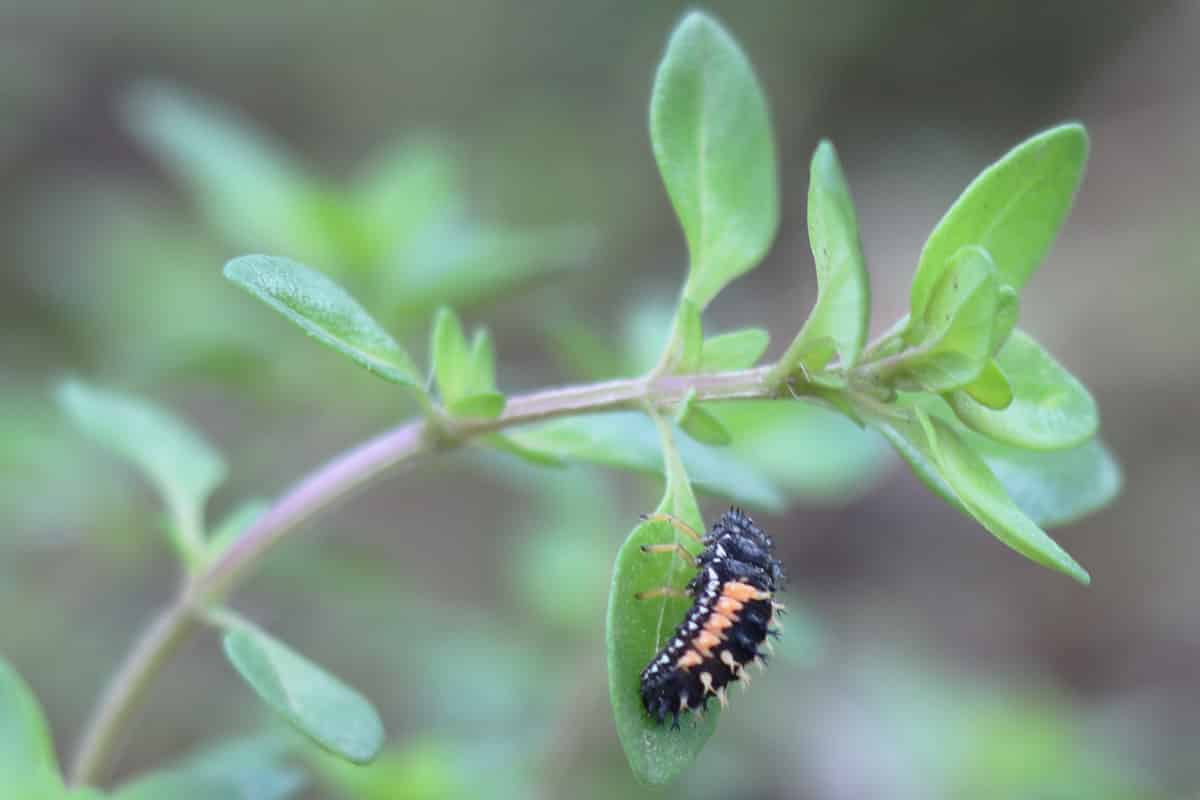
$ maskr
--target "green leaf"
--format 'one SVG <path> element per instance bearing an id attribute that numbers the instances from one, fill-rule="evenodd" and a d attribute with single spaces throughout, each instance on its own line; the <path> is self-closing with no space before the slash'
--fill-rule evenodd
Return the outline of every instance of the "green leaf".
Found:
<path id="1" fill-rule="evenodd" d="M 691 604 L 687 598 L 668 597 L 639 600 L 636 593 L 660 587 L 683 588 L 695 571 L 674 554 L 648 554 L 641 551 L 643 545 L 676 541 L 696 552 L 698 545 L 663 522 L 642 522 L 634 530 L 618 552 L 613 573 L 607 619 L 607 648 L 610 694 L 618 736 L 634 774 L 642 782 L 662 785 L 674 779 L 694 760 L 714 731 L 720 711 L 712 707 L 699 722 L 683 721 L 680 730 L 672 730 L 670 725 L 661 725 L 646 713 L 640 695 L 640 675 L 685 615 Z M 669 442 L 669 434 L 663 434 L 666 457 L 666 492 L 657 510 L 674 516 L 701 532 L 705 527 L 681 460 Z"/>
<path id="2" fill-rule="evenodd" d="M 431 363 L 439 392 L 444 402 L 450 402 L 463 396 L 467 389 L 471 356 L 464 330 L 458 317 L 453 310 L 447 307 L 441 307 L 437 312 L 434 319 L 431 338 Z"/>
<path id="3" fill-rule="evenodd" d="M 495 375 L 495 349 L 490 333 L 485 329 L 477 329 L 473 337 L 469 361 L 469 384 L 473 392 L 485 392 L 494 390 L 496 386 Z"/>
<path id="4" fill-rule="evenodd" d="M 966 189 L 934 229 L 921 254 L 911 290 L 911 318 L 920 320 L 953 255 L 966 245 L 979 245 L 992 255 L 1002 284 L 1021 289 L 1045 256 L 1066 217 L 1083 174 L 1088 152 L 1088 137 L 1082 125 L 1068 124 L 1049 129 L 1026 140 L 984 171 Z"/>
<path id="5" fill-rule="evenodd" d="M 399 318 L 422 319 L 428 311 L 441 305 L 466 306 L 538 281 L 546 281 L 554 274 L 588 264 L 597 247 L 598 236 L 592 228 L 579 225 L 549 225 L 521 228 L 483 226 L 468 220 L 454 219 L 420 230 L 411 247 L 404 248 L 393 257 L 395 282 L 386 299 Z"/>
<path id="6" fill-rule="evenodd" d="M 379 377 L 423 391 L 423 382 L 409 354 L 341 287 L 317 271 L 282 257 L 259 255 L 249 255 L 233 259 L 226 264 L 224 271 L 226 277 L 270 306 L 320 342 L 340 352 Z"/>
<path id="7" fill-rule="evenodd" d="M 716 446 L 724 446 L 732 443 L 732 436 L 714 416 L 699 406 L 695 400 L 696 394 L 694 389 L 689 392 L 681 403 L 676 416 L 676 424 L 693 439 L 699 442 Z"/>
<path id="8" fill-rule="evenodd" d="M 951 264 L 932 294 L 920 327 L 914 329 L 917 347 L 901 360 L 902 380 L 898 388 L 922 388 L 931 392 L 941 392 L 965 386 L 977 379 L 992 355 L 997 315 L 1002 293 L 1011 296 L 1011 290 L 1003 290 L 996 281 L 994 267 L 987 251 L 969 245 L 956 253 Z"/>
<path id="9" fill-rule="evenodd" d="M 463 418 L 477 418 L 492 419 L 500 416 L 506 406 L 506 397 L 502 394 L 494 392 L 487 392 L 468 396 L 449 403 L 447 408 L 453 416 Z"/>
<path id="10" fill-rule="evenodd" d="M 339 790 L 336 796 L 364 800 L 454 800 L 482 795 L 491 797 L 496 783 L 489 782 L 484 793 L 472 787 L 471 764 L 468 756 L 449 742 L 420 738 L 405 744 L 403 749 L 385 752 L 369 766 L 359 767 L 328 759 L 314 759 L 314 765 L 326 781 Z"/>
<path id="11" fill-rule="evenodd" d="M 224 650 L 232 665 L 264 702 L 302 733 L 330 752 L 354 763 L 368 763 L 379 751 L 386 735 L 377 711 L 363 696 L 277 640 L 249 626 L 231 629 L 224 638 Z"/>
<path id="12" fill-rule="evenodd" d="M 731 454 L 741 458 L 786 492 L 788 501 L 843 502 L 870 489 L 889 461 L 886 445 L 874 432 L 863 429 L 844 416 L 812 403 L 790 399 L 782 400 L 748 400 L 728 401 L 709 405 L 711 413 L 732 436 Z"/>
<path id="13" fill-rule="evenodd" d="M 769 344 L 769 333 L 761 328 L 745 328 L 711 337 L 703 341 L 700 365 L 700 372 L 711 373 L 748 369 L 758 362 L 766 351 Z"/>
<path id="14" fill-rule="evenodd" d="M 558 461 L 583 461 L 642 473 L 661 474 L 663 469 L 662 451 L 657 447 L 654 427 L 642 412 L 626 411 L 573 416 L 511 430 L 507 437 L 514 446 Z M 774 485 L 746 461 L 730 453 L 684 438 L 677 443 L 684 462 L 695 486 L 706 493 L 728 498 L 753 508 L 776 510 L 783 508 L 784 500 Z"/>
<path id="15" fill-rule="evenodd" d="M 858 228 L 856 213 L 846 180 L 833 145 L 823 140 L 814 153 L 811 165 L 808 199 L 808 230 L 818 281 L 818 299 L 808 319 L 789 350 L 793 358 L 790 364 L 803 363 L 808 370 L 817 371 L 825 366 L 817 360 L 809 361 L 796 357 L 806 352 L 810 343 L 825 336 L 833 341 L 843 366 L 850 367 L 857 362 L 866 339 L 870 312 L 869 283 Z"/>
<path id="16" fill-rule="evenodd" d="M 767 252 L 778 226 L 778 195 L 775 154 L 766 102 L 747 57 L 720 24 L 702 12 L 687 13 L 671 36 L 655 78 L 650 109 L 650 132 L 655 157 L 665 185 L 687 239 L 691 264 L 683 295 L 701 310 L 732 280 L 755 266 Z"/>
<path id="17" fill-rule="evenodd" d="M 34 693 L 12 666 L 0 657 L 0 776 L 39 776 L 39 782 L 62 789 L 50 730 Z"/>
<path id="18" fill-rule="evenodd" d="M 951 426 L 936 417 L 931 417 L 918 407 L 915 412 L 925 434 L 939 472 L 970 514 L 1003 543 L 1035 562 L 1064 573 L 1085 585 L 1090 582 L 1090 576 L 1077 562 L 1027 516 L 1008 496 L 1003 486 L 979 455 L 963 440 Z"/>
<path id="19" fill-rule="evenodd" d="M 136 87 L 125 100 L 124 119 L 131 132 L 162 161 L 169 170 L 191 190 L 204 213 L 229 240 L 239 246 L 299 252 L 308 257 L 335 259 L 336 255 L 310 223 L 310 212 L 322 188 L 297 164 L 278 142 L 270 140 L 245 120 L 225 110 L 166 86 L 149 84 Z"/>
<path id="20" fill-rule="evenodd" d="M 221 455 L 197 433 L 167 412 L 140 399 L 93 387 L 79 381 L 66 381 L 57 388 L 58 404 L 78 427 L 96 442 L 136 465 L 157 488 L 171 514 L 172 524 L 169 529 L 174 543 L 187 560 L 195 557 L 203 546 L 204 507 L 212 491 L 224 480 L 227 469 Z"/>
<path id="21" fill-rule="evenodd" d="M 1002 444 L 965 428 L 941 399 L 926 396 L 918 400 L 923 409 L 949 426 L 980 456 L 1003 486 L 1006 493 L 1033 522 L 1044 527 L 1055 527 L 1078 519 L 1108 504 L 1121 489 L 1120 468 L 1103 444 L 1094 439 L 1069 450 L 1035 452 Z M 966 514 L 970 514 L 940 475 L 923 429 L 915 420 L 878 415 L 864 414 L 872 426 L 884 435 L 923 483 L 946 502 Z M 906 397 L 903 408 L 911 408 L 915 401 Z"/>
<path id="22" fill-rule="evenodd" d="M 122 787 L 114 796 L 113 800 L 251 800 L 284 800 L 297 794 L 306 784 L 305 776 L 298 770 L 283 763 L 289 744 L 279 737 L 260 736 L 233 740 L 204 751 L 175 766 L 139 777 Z"/>
<path id="23" fill-rule="evenodd" d="M 423 231 L 452 218 L 458 214 L 463 203 L 463 182 L 460 170 L 453 153 L 438 139 L 430 137 L 394 142 L 359 168 L 350 187 L 350 195 L 355 217 L 360 221 L 367 235 L 375 264 L 383 264 L 398 247 L 410 246 Z"/>
<path id="24" fill-rule="evenodd" d="M 985 461 L 1017 506 L 1036 523 L 1045 527 L 1055 527 L 1075 521 L 1107 505 L 1118 495 L 1122 484 L 1121 471 L 1113 456 L 1101 442 L 1094 438 L 1072 448 L 1047 452 L 1038 452 L 1006 446 L 982 436 L 964 432 L 970 445 Z"/>
<path id="25" fill-rule="evenodd" d="M 1029 335 L 1017 330 L 995 358 L 1012 389 L 1012 402 L 1002 410 L 993 410 L 966 392 L 952 392 L 947 398 L 958 417 L 969 427 L 1001 442 L 1033 450 L 1055 450 L 1073 447 L 1093 437 L 1100 425 L 1095 402 L 1085 387 L 1055 360 Z"/>
<path id="26" fill-rule="evenodd" d="M 431 361 L 441 397 L 448 411 L 456 417 L 494 418 L 501 414 L 506 404 L 506 397 L 495 390 L 495 357 L 490 335 L 484 330 L 477 331 L 469 348 L 460 320 L 451 308 L 442 307 L 435 317 L 431 339 Z"/>
<path id="27" fill-rule="evenodd" d="M 964 394 L 976 403 L 993 410 L 1001 411 L 1007 408 L 1013 401 L 1013 391 L 1004 372 L 998 365 L 995 359 L 991 359 L 987 363 L 980 375 L 974 382 L 955 393 Z"/>
<path id="28" fill-rule="evenodd" d="M 916 421 L 898 416 L 868 414 L 859 409 L 871 426 L 880 432 L 907 463 L 917 478 L 928 488 L 949 505 L 970 516 L 966 508 L 960 501 L 954 491 L 943 478 L 938 469 L 935 457 L 924 431 Z"/>

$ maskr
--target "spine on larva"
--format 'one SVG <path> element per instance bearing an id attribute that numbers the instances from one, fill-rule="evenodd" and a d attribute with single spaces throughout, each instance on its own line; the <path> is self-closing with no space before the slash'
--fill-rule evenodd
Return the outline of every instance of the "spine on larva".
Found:
<path id="1" fill-rule="evenodd" d="M 714 696 L 725 707 L 727 685 L 735 681 L 750 682 L 746 669 L 752 664 L 765 665 L 771 647 L 768 637 L 778 636 L 780 628 L 776 618 L 783 608 L 774 597 L 784 578 L 782 565 L 774 558 L 772 538 L 736 507 L 720 517 L 703 540 L 703 549 L 697 558 L 698 571 L 687 587 L 695 601 L 673 635 L 641 674 L 641 696 L 648 714 L 662 724 L 670 717 L 675 728 L 682 712 L 703 710 Z"/>

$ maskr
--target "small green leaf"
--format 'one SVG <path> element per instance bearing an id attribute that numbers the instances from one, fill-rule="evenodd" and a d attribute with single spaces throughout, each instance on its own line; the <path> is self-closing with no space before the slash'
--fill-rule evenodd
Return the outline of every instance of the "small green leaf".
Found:
<path id="1" fill-rule="evenodd" d="M 223 552 L 268 510 L 270 504 L 266 499 L 256 498 L 245 502 L 234 509 L 214 530 L 209 539 L 207 549 L 210 558 L 214 558 Z"/>
<path id="2" fill-rule="evenodd" d="M 409 354 L 343 289 L 327 277 L 308 267 L 281 257 L 258 255 L 237 257 L 226 264 L 224 271 L 226 277 L 270 306 L 322 343 L 340 352 L 379 377 L 423 391 L 423 382 Z"/>
<path id="3" fill-rule="evenodd" d="M 859 235 L 856 213 L 846 180 L 833 145 L 827 141 L 821 141 L 812 158 L 808 199 L 808 231 L 818 279 L 818 300 L 788 353 L 803 353 L 811 341 L 825 337 L 833 340 L 843 366 L 850 367 L 857 362 L 866 339 L 870 312 L 869 283 Z M 802 363 L 811 371 L 821 370 L 825 364 L 798 358 L 791 363 Z"/>
<path id="4" fill-rule="evenodd" d="M 172 520 L 169 530 L 182 556 L 190 559 L 198 554 L 203 545 L 201 539 L 204 526 L 204 507 L 212 491 L 224 480 L 227 468 L 221 455 L 197 433 L 167 412 L 140 399 L 93 387 L 78 381 L 66 381 L 58 387 L 57 396 L 58 404 L 79 428 L 98 443 L 136 465 L 157 488 L 170 512 Z"/>
<path id="5" fill-rule="evenodd" d="M 566 466 L 566 458 L 558 447 L 552 443 L 545 443 L 538 441 L 538 437 L 529 437 L 529 441 L 522 441 L 519 437 L 515 438 L 506 433 L 496 433 L 482 438 L 488 445 L 537 466 L 558 468 Z"/>
<path id="6" fill-rule="evenodd" d="M 359 220 L 368 238 L 373 263 L 378 264 L 393 256 L 396 250 L 411 245 L 422 232 L 456 216 L 463 204 L 463 179 L 453 153 L 438 139 L 428 137 L 391 143 L 358 168 L 350 188 L 350 201 L 353 205 L 354 217 Z"/>
<path id="7" fill-rule="evenodd" d="M 964 435 L 971 446 L 985 461 L 1017 506 L 1039 526 L 1052 527 L 1068 524 L 1103 507 L 1112 501 L 1120 491 L 1122 480 L 1120 468 L 1108 449 L 1096 437 L 1070 449 L 1038 452 L 1007 446 L 964 430 Z"/>
<path id="8" fill-rule="evenodd" d="M 685 397 L 681 403 L 676 415 L 676 424 L 693 439 L 699 442 L 716 446 L 724 446 L 732 443 L 732 436 L 714 416 L 699 406 L 695 400 L 696 394 L 694 388 Z"/>
<path id="9" fill-rule="evenodd" d="M 711 373 L 748 369 L 758 362 L 766 351 L 769 344 L 769 335 L 766 330 L 759 328 L 746 328 L 710 337 L 703 341 L 700 368 L 700 372 Z"/>
<path id="10" fill-rule="evenodd" d="M 61 786 L 51 733 L 36 697 L 28 685 L 8 662 L 0 657 L 0 775 L 7 776 L 37 775 L 44 776 L 43 784 Z"/>
<path id="11" fill-rule="evenodd" d="M 650 108 L 650 132 L 656 161 L 687 240 L 691 264 L 683 295 L 702 310 L 729 282 L 755 266 L 767 252 L 778 226 L 778 195 L 775 154 L 766 102 L 747 57 L 720 24 L 702 12 L 687 14 L 672 34 L 656 76 Z"/>
<path id="12" fill-rule="evenodd" d="M 1083 174 L 1088 152 L 1088 137 L 1082 125 L 1066 124 L 1047 130 L 1025 141 L 985 170 L 966 189 L 934 229 L 922 252 L 911 291 L 912 319 L 920 319 L 952 256 L 966 245 L 980 245 L 992 255 L 1002 284 L 1019 290 L 1040 264 L 1066 217 Z"/>
<path id="13" fill-rule="evenodd" d="M 782 400 L 740 400 L 711 404 L 711 413 L 732 436 L 731 454 L 739 456 L 785 491 L 789 501 L 842 502 L 869 489 L 888 462 L 887 446 L 874 432 L 863 429 L 844 416 L 812 403 L 789 398 Z"/>
<path id="14" fill-rule="evenodd" d="M 567 417 L 511 430 L 507 435 L 510 445 L 542 456 L 548 460 L 556 458 L 561 461 L 583 461 L 642 473 L 661 474 L 663 469 L 661 450 L 657 447 L 654 427 L 643 413 L 629 411 L 592 414 Z M 683 437 L 677 443 L 694 485 L 706 493 L 727 498 L 751 507 L 775 510 L 783 508 L 784 499 L 771 481 L 746 461 L 724 450 L 719 450 Z"/>
<path id="15" fill-rule="evenodd" d="M 994 358 L 987 362 L 980 376 L 973 382 L 955 394 L 966 394 L 978 404 L 994 410 L 1001 411 L 1007 408 L 1013 401 L 1013 391 L 1004 372 L 998 365 Z"/>
<path id="16" fill-rule="evenodd" d="M 1091 581 L 1088 573 L 1016 505 L 984 461 L 957 433 L 952 427 L 937 417 L 931 417 L 918 407 L 914 411 L 924 432 L 939 472 L 969 513 L 1003 543 L 1035 562 L 1064 573 L 1086 585 Z"/>
<path id="17" fill-rule="evenodd" d="M 678 542 L 695 552 L 697 545 L 663 522 L 644 522 L 636 527 L 618 552 L 613 573 L 607 619 L 607 647 L 610 695 L 618 736 L 634 774 L 643 783 L 664 784 L 676 778 L 694 760 L 715 730 L 719 711 L 712 706 L 701 721 L 683 720 L 679 731 L 658 723 L 645 712 L 640 695 L 640 675 L 691 607 L 688 598 L 666 597 L 638 600 L 637 593 L 661 587 L 683 588 L 695 572 L 675 554 L 643 554 L 641 545 Z M 701 532 L 705 528 L 682 462 L 664 433 L 667 489 L 657 510 L 674 516 Z"/>
<path id="18" fill-rule="evenodd" d="M 449 403 L 447 408 L 453 416 L 461 418 L 472 418 L 493 419 L 500 416 L 506 406 L 506 397 L 502 394 L 494 392 L 488 392 L 467 396 Z"/>
<path id="19" fill-rule="evenodd" d="M 506 403 L 506 397 L 495 390 L 495 354 L 490 335 L 484 330 L 477 330 L 469 347 L 460 321 L 451 308 L 443 307 L 436 313 L 431 338 L 431 361 L 441 397 L 446 408 L 453 416 L 472 418 L 493 418 L 501 415 Z"/>
<path id="20" fill-rule="evenodd" d="M 165 85 L 138 85 L 127 98 L 123 110 L 127 127 L 194 195 L 203 212 L 230 242 L 243 247 L 266 247 L 318 258 L 335 258 L 320 230 L 311 224 L 310 211 L 322 189 L 286 151 L 280 143 L 264 135 L 245 120 L 228 111 Z"/>
<path id="21" fill-rule="evenodd" d="M 1085 387 L 1056 361 L 1029 335 L 1016 330 L 995 359 L 1012 389 L 1012 402 L 1001 410 L 993 410 L 966 392 L 952 392 L 947 398 L 958 417 L 969 427 L 1001 442 L 1033 450 L 1055 450 L 1073 447 L 1093 437 L 1098 429 L 1099 420 L 1095 402 Z"/>
<path id="22" fill-rule="evenodd" d="M 485 328 L 477 329 L 473 337 L 469 361 L 469 383 L 473 392 L 482 392 L 494 390 L 496 386 L 495 373 L 495 348 L 490 334 Z"/>
<path id="23" fill-rule="evenodd" d="M 177 765 L 139 777 L 124 786 L 114 795 L 113 800 L 251 800 L 284 800 L 297 794 L 306 785 L 305 777 L 300 771 L 283 763 L 289 743 L 278 737 L 261 736 L 233 740 L 189 757 Z"/>
<path id="24" fill-rule="evenodd" d="M 968 512 L 954 492 L 939 473 L 935 457 L 923 430 L 916 421 L 898 417 L 878 415 L 865 415 L 871 426 L 880 432 L 907 463 L 917 478 L 929 489 L 949 505 L 970 516 Z"/>
<path id="25" fill-rule="evenodd" d="M 431 363 L 439 392 L 444 402 L 452 402 L 465 394 L 470 373 L 470 364 L 471 356 L 464 330 L 458 317 L 453 310 L 447 307 L 438 308 L 433 322 L 431 340 Z"/>
<path id="26" fill-rule="evenodd" d="M 897 388 L 922 388 L 931 392 L 943 392 L 964 386 L 977 379 L 994 351 L 992 347 L 1001 292 L 990 257 L 982 248 L 968 246 L 956 253 L 951 265 L 935 288 L 920 327 L 913 328 L 917 346 L 901 362 L 902 381 Z"/>
<path id="27" fill-rule="evenodd" d="M 313 758 L 313 765 L 326 781 L 338 790 L 337 797 L 358 800 L 451 800 L 482 796 L 503 798 L 493 777 L 483 786 L 472 786 L 482 781 L 474 775 L 467 746 L 451 740 L 442 741 L 420 737 L 406 742 L 402 749 L 387 751 L 369 766 L 361 767 L 326 758 Z"/>
<path id="28" fill-rule="evenodd" d="M 264 702 L 298 730 L 332 753 L 355 763 L 368 763 L 379 751 L 386 735 L 377 711 L 363 696 L 274 638 L 252 627 L 238 627 L 229 631 L 224 638 L 224 650 L 232 665 Z"/>
<path id="29" fill-rule="evenodd" d="M 1033 522 L 1044 527 L 1055 527 L 1078 519 L 1108 504 L 1120 490 L 1121 476 L 1119 467 L 1107 449 L 1095 439 L 1068 450 L 1035 452 L 1002 444 L 965 428 L 945 403 L 934 397 L 926 396 L 919 399 L 906 398 L 903 408 L 911 409 L 915 403 L 950 427 L 980 456 L 1003 486 L 1006 493 Z M 883 434 L 926 486 L 950 505 L 970 514 L 940 475 L 923 429 L 916 421 L 900 417 L 865 414 L 871 425 Z"/>

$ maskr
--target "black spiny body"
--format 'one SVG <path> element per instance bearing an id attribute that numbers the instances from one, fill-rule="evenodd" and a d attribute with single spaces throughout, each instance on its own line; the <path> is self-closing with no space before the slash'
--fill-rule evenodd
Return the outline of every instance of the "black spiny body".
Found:
<path id="1" fill-rule="evenodd" d="M 773 557 L 773 539 L 738 508 L 734 508 L 722 515 L 702 541 L 704 548 L 696 559 L 698 571 L 686 588 L 694 598 L 693 605 L 670 639 L 641 674 L 641 696 L 647 712 L 662 724 L 670 716 L 674 727 L 678 727 L 679 714 L 686 710 L 696 711 L 705 708 L 711 696 L 717 697 L 723 707 L 726 703 L 726 687 L 731 681 L 748 680 L 745 669 L 752 663 L 764 664 L 769 646 L 768 635 L 779 635 L 775 617 L 782 607 L 773 599 L 784 578 L 781 563 Z"/>

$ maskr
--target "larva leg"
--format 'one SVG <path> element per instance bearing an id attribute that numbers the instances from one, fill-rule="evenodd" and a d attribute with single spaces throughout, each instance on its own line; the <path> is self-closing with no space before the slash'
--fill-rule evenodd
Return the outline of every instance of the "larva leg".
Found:
<path id="1" fill-rule="evenodd" d="M 692 566 L 697 566 L 698 563 L 694 556 L 690 553 L 679 543 L 661 544 L 642 545 L 640 549 L 644 553 L 675 553 L 686 563 Z"/>
<path id="2" fill-rule="evenodd" d="M 641 515 L 641 520 L 652 522 L 667 522 L 677 530 L 698 542 L 703 542 L 703 536 L 685 522 L 672 515 L 660 512 L 652 514 L 645 514 Z"/>

